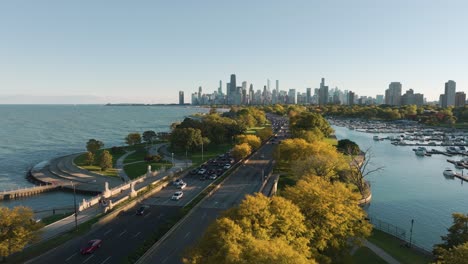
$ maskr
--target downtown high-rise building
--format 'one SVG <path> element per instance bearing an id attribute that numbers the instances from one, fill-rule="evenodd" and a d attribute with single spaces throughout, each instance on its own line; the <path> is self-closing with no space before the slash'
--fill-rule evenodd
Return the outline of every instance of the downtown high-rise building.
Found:
<path id="1" fill-rule="evenodd" d="M 415 94 L 413 90 L 414 89 L 410 89 L 406 91 L 406 93 L 401 96 L 401 105 L 413 105 L 422 106 L 424 102 L 424 99 L 423 94 L 417 93 Z"/>
<path id="2" fill-rule="evenodd" d="M 184 93 L 183 91 L 179 91 L 179 105 L 184 105 Z"/>
<path id="3" fill-rule="evenodd" d="M 445 102 L 443 103 L 443 107 L 455 106 L 455 100 L 456 86 L 456 82 L 452 80 L 450 80 L 445 83 L 445 94 L 444 92 L 445 98 L 444 96 Z"/>
<path id="4" fill-rule="evenodd" d="M 455 107 L 463 107 L 465 106 L 466 98 L 466 94 L 463 92 L 456 92 L 455 97 Z"/>
<path id="5" fill-rule="evenodd" d="M 288 104 L 296 104 L 296 89 L 289 89 L 288 96 Z"/>
<path id="6" fill-rule="evenodd" d="M 230 79 L 229 87 L 228 104 L 235 104 L 237 95 L 236 77 L 236 75 L 235 74 L 231 74 Z"/>
<path id="7" fill-rule="evenodd" d="M 319 91 L 319 96 L 318 96 L 319 101 L 319 105 L 324 105 L 328 103 L 329 101 L 329 99 L 328 86 L 325 86 L 325 80 L 323 77 L 321 80 Z"/>
<path id="8" fill-rule="evenodd" d="M 396 106 L 400 106 L 401 104 L 402 84 L 399 82 L 391 82 L 388 89 L 385 92 L 385 104 L 390 105 Z"/>
<path id="9" fill-rule="evenodd" d="M 311 93 L 312 89 L 310 88 L 306 88 L 306 104 L 311 104 L 312 102 L 312 95 Z"/>

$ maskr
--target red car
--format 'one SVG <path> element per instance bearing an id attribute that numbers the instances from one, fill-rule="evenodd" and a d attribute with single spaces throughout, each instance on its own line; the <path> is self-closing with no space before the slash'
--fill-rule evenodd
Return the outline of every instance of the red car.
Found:
<path id="1" fill-rule="evenodd" d="M 80 250 L 81 254 L 89 254 L 93 253 L 96 249 L 100 248 L 102 244 L 102 240 L 98 239 L 94 239 L 89 241 L 88 242 L 85 247 Z"/>

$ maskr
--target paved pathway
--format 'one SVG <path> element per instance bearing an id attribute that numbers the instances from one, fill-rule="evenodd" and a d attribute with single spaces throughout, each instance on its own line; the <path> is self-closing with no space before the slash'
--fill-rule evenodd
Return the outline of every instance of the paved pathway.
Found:
<path id="1" fill-rule="evenodd" d="M 366 240 L 364 243 L 364 246 L 368 248 L 374 252 L 376 254 L 385 261 L 390 264 L 400 264 L 400 262 L 398 261 L 382 249 L 374 244 Z"/>
<path id="2" fill-rule="evenodd" d="M 127 156 L 128 156 L 134 153 L 136 151 L 131 151 L 129 152 L 128 152 L 122 156 L 116 161 L 116 165 L 115 168 L 117 169 L 119 177 L 126 182 L 131 180 L 125 172 L 124 168 L 123 170 L 124 165 L 123 162 Z"/>

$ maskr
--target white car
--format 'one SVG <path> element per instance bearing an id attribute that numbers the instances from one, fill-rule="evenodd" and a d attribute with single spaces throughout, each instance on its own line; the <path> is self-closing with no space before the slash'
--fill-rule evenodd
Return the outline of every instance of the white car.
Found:
<path id="1" fill-rule="evenodd" d="M 178 186 L 184 183 L 185 182 L 181 179 L 175 179 L 177 180 L 173 181 L 173 184 L 176 186 Z"/>
<path id="2" fill-rule="evenodd" d="M 205 174 L 206 170 L 207 169 L 200 169 L 198 172 L 199 175 L 201 175 Z"/>
<path id="3" fill-rule="evenodd" d="M 230 164 L 225 164 L 224 169 L 228 169 L 232 167 L 231 166 Z"/>
<path id="4" fill-rule="evenodd" d="M 179 190 L 180 189 L 184 189 L 187 185 L 187 183 L 183 182 L 182 183 L 178 185 Z"/>
<path id="5" fill-rule="evenodd" d="M 178 191 L 176 192 L 172 195 L 171 200 L 180 200 L 182 198 L 183 194 L 183 193 L 182 191 Z"/>
<path id="6" fill-rule="evenodd" d="M 218 177 L 217 176 L 216 174 L 213 174 L 209 176 L 209 179 L 214 180 Z"/>

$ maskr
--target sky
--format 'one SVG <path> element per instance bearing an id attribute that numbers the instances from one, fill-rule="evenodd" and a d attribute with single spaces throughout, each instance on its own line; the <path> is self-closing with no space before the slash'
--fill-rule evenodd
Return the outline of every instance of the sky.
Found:
<path id="1" fill-rule="evenodd" d="M 260 90 L 269 78 L 273 87 L 277 79 L 282 90 L 293 88 L 302 93 L 308 87 L 317 88 L 323 76 L 330 87 L 353 91 L 360 96 L 373 96 L 383 94 L 390 82 L 399 81 L 403 86 L 403 92 L 411 88 L 418 93 L 423 93 L 428 101 L 437 100 L 447 80 L 456 80 L 458 91 L 468 91 L 468 1 L 432 0 L 394 0 L 390 1 L 360 0 L 249 1 L 197 0 L 148 1 L 92 0 L 69 1 L 65 0 L 6 0 L 0 2 L 0 103 L 178 103 L 178 91 L 185 91 L 185 101 L 190 102 L 190 94 L 202 86 L 205 93 L 215 91 L 222 79 L 224 91 L 231 74 L 236 74 L 238 83 L 245 81 Z"/>

